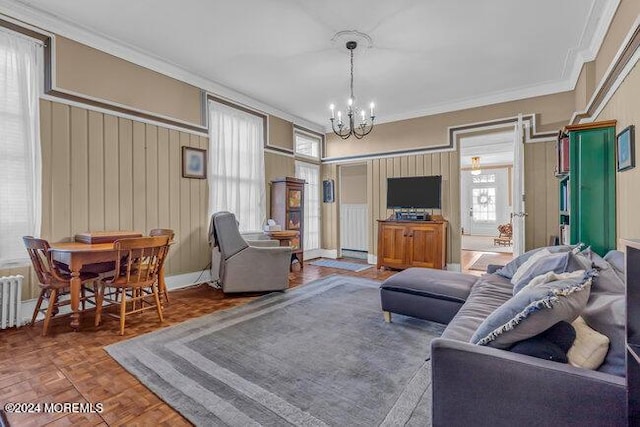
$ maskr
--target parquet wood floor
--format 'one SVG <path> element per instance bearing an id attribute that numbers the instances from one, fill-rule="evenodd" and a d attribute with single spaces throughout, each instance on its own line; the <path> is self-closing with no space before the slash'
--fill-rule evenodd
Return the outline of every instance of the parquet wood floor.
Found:
<path id="1" fill-rule="evenodd" d="M 165 323 L 159 324 L 155 313 L 150 311 L 128 317 L 124 336 L 118 336 L 118 320 L 106 317 L 99 328 L 93 327 L 93 313 L 87 313 L 81 317 L 81 330 L 75 333 L 69 329 L 69 316 L 54 317 L 47 337 L 41 337 L 41 321 L 34 326 L 0 331 L 0 403 L 18 402 L 60 403 L 64 402 L 103 403 L 103 413 L 83 414 L 60 413 L 56 414 L 6 414 L 12 426 L 56 426 L 79 425 L 85 426 L 152 425 L 180 426 L 190 425 L 188 421 L 157 397 L 117 363 L 103 350 L 104 346 L 186 321 L 203 315 L 243 304 L 255 298 L 259 294 L 232 296 L 205 285 L 199 285 L 191 288 L 170 292 L 170 303 L 165 310 Z M 377 271 L 374 267 L 358 273 L 316 266 L 305 263 L 304 270 L 290 273 L 290 287 L 299 286 L 333 274 L 348 275 L 383 280 L 396 272 L 390 271 Z"/>

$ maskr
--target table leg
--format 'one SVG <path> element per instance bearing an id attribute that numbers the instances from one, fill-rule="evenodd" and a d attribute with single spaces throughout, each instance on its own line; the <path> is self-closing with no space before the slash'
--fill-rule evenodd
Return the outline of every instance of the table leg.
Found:
<path id="1" fill-rule="evenodd" d="M 72 313 L 71 316 L 71 327 L 76 331 L 78 331 L 80 326 L 79 317 L 79 303 L 80 299 L 81 287 L 80 271 L 82 266 L 72 260 L 70 267 L 71 271 L 70 290 L 70 304 Z"/>

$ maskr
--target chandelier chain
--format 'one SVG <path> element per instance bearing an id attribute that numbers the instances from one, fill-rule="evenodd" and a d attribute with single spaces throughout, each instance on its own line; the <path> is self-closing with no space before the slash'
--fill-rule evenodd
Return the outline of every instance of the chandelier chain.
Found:
<path id="1" fill-rule="evenodd" d="M 352 48 L 350 51 L 350 96 L 353 101 L 354 97 L 353 84 L 354 76 L 354 60 L 353 62 L 354 55 L 354 51 Z"/>
<path id="2" fill-rule="evenodd" d="M 330 119 L 333 132 L 342 139 L 347 139 L 352 135 L 357 139 L 361 139 L 372 131 L 374 124 L 375 117 L 374 110 L 374 103 L 370 104 L 370 123 L 365 118 L 365 109 L 359 110 L 362 114 L 362 121 L 357 125 L 354 117 L 358 111 L 354 104 L 354 50 L 357 46 L 356 41 L 350 41 L 345 45 L 350 52 L 350 96 L 348 106 L 346 112 L 348 125 L 345 125 L 342 120 L 341 112 L 339 110 L 337 124 L 334 115 L 334 106 L 332 103 L 330 107 L 332 114 Z"/>

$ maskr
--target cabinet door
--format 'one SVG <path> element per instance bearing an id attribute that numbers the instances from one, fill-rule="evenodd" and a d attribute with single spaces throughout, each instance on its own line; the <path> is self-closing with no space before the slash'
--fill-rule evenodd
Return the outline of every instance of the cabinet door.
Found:
<path id="1" fill-rule="evenodd" d="M 439 268 L 443 268 L 441 261 L 442 256 L 441 229 L 439 225 L 426 224 L 411 226 L 408 230 L 409 241 L 408 242 L 408 264 L 414 267 Z"/>
<path id="2" fill-rule="evenodd" d="M 381 247 L 382 253 L 377 256 L 382 256 L 382 264 L 391 267 L 400 267 L 405 264 L 406 244 L 408 237 L 406 237 L 407 233 L 406 227 L 402 225 L 383 224 L 381 239 L 383 239 L 383 243 Z"/>
<path id="3" fill-rule="evenodd" d="M 608 127 L 575 132 L 571 136 L 571 158 L 572 166 L 570 182 L 571 232 L 571 244 L 581 242 L 591 246 L 596 253 L 603 255 L 610 250 L 616 248 L 616 230 L 615 226 L 616 216 L 615 208 L 616 204 L 615 169 L 615 135 L 614 128 Z"/>

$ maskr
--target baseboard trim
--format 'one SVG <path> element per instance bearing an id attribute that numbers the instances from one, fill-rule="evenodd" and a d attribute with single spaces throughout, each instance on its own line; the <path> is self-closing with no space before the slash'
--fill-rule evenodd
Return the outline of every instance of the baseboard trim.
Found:
<path id="1" fill-rule="evenodd" d="M 337 249 L 321 249 L 318 251 L 319 257 L 325 258 L 336 259 L 338 258 L 338 253 Z"/>
<path id="2" fill-rule="evenodd" d="M 206 270 L 193 272 L 170 276 L 166 276 L 165 280 L 168 290 L 175 290 L 191 286 L 202 283 L 207 283 L 211 281 L 211 274 L 209 269 Z M 30 322 L 37 300 L 38 299 L 30 299 L 21 302 L 21 324 L 18 326 L 22 326 Z M 60 308 L 59 315 L 65 315 L 71 313 L 70 306 L 66 305 Z M 37 317 L 37 321 L 43 320 L 44 316 L 41 312 Z"/>
<path id="3" fill-rule="evenodd" d="M 461 272 L 461 264 L 457 263 L 452 263 L 447 265 L 447 269 L 448 271 Z"/>

